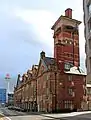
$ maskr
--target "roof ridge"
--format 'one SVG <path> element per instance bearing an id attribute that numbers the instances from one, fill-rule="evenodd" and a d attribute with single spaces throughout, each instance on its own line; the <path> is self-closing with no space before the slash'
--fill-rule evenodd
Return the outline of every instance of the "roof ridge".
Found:
<path id="1" fill-rule="evenodd" d="M 56 58 L 50 57 L 44 57 L 46 58 L 50 58 L 54 59 Z"/>

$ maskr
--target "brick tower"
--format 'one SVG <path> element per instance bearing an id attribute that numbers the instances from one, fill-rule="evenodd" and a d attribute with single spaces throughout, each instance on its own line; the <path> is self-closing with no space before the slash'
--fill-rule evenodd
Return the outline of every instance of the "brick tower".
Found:
<path id="1" fill-rule="evenodd" d="M 62 67 L 64 71 L 64 67 L 66 70 L 70 70 L 68 69 L 73 66 L 79 67 L 80 63 L 79 47 L 79 32 L 78 27 L 81 23 L 81 22 L 72 18 L 72 9 L 69 8 L 65 10 L 65 16 L 61 15 L 59 18 L 52 27 L 52 30 L 54 30 L 54 37 L 53 35 L 54 41 L 54 58 L 56 58 L 57 63 L 59 67 L 60 70 L 60 67 L 62 71 Z M 62 66 L 63 64 L 63 67 Z"/>

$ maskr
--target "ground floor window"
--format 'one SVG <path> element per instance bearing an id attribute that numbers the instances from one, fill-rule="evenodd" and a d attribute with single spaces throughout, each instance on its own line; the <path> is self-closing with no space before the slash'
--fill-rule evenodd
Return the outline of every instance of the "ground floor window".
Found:
<path id="1" fill-rule="evenodd" d="M 70 109 L 68 108 L 72 109 L 73 107 L 73 102 L 71 101 L 64 101 L 64 106 L 66 109 Z"/>

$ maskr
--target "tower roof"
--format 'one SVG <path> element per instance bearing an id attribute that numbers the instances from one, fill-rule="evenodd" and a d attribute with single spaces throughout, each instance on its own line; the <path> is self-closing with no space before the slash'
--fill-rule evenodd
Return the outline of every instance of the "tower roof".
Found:
<path id="1" fill-rule="evenodd" d="M 78 20 L 70 18 L 66 16 L 61 15 L 58 19 L 54 24 L 51 29 L 54 30 L 54 28 L 58 23 L 60 21 L 63 19 L 64 19 L 75 22 L 76 24 L 80 25 L 82 22 Z"/>

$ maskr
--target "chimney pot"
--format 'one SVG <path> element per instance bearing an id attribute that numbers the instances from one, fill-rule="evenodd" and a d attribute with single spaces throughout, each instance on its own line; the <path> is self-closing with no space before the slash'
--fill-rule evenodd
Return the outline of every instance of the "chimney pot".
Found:
<path id="1" fill-rule="evenodd" d="M 40 58 L 41 56 L 42 60 L 45 56 L 45 52 L 43 50 L 40 54 Z"/>
<path id="2" fill-rule="evenodd" d="M 65 11 L 65 16 L 71 18 L 72 18 L 72 9 L 71 8 L 67 8 Z"/>

